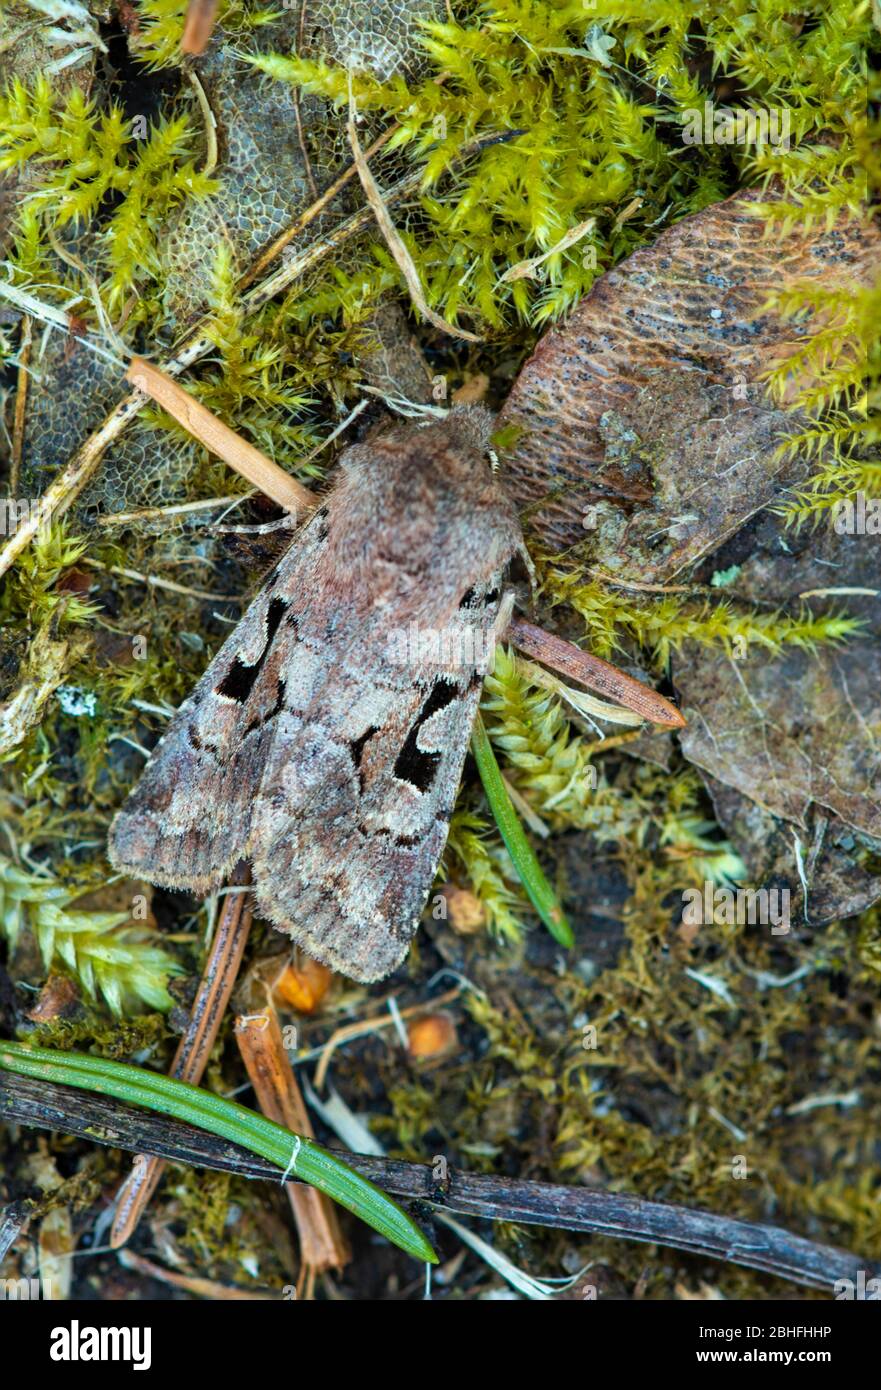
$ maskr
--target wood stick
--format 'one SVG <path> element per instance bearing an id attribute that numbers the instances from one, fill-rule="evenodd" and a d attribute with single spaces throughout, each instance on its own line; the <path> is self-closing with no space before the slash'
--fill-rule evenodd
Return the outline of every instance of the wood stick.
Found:
<path id="1" fill-rule="evenodd" d="M 186 1030 L 178 1046 L 170 1073 L 174 1077 L 196 1085 L 201 1080 L 237 977 L 252 921 L 250 894 L 235 893 L 226 896 Z M 165 1166 L 161 1159 L 138 1153 L 130 1174 L 121 1187 L 110 1238 L 111 1247 L 117 1248 L 125 1243 L 133 1233 L 159 1181 Z M 249 866 L 240 864 L 231 876 L 232 884 L 245 884 L 250 880 Z"/>
<path id="2" fill-rule="evenodd" d="M 203 53 L 210 40 L 216 21 L 219 0 L 189 0 L 181 43 L 181 50 L 184 54 L 197 55 Z"/>
<path id="3" fill-rule="evenodd" d="M 880 1260 L 815 1242 L 777 1227 L 608 1190 L 470 1174 L 451 1167 L 443 1189 L 435 1182 L 432 1167 L 345 1152 L 346 1163 L 393 1195 L 479 1218 L 589 1232 L 615 1239 L 657 1244 L 763 1272 L 832 1295 L 835 1280 L 881 1277 Z M 197 1167 L 233 1172 L 247 1178 L 278 1182 L 278 1167 L 229 1142 L 168 1117 L 134 1108 L 108 1097 L 2 1071 L 0 1075 L 0 1117 L 37 1128 L 78 1135 L 92 1143 L 153 1154 Z"/>
<path id="4" fill-rule="evenodd" d="M 18 492 L 24 439 L 29 378 L 28 368 L 30 359 L 32 343 L 32 321 L 30 316 L 26 314 L 22 316 L 19 355 L 19 363 L 16 389 L 9 480 L 9 496 L 15 498 Z"/>
<path id="5" fill-rule="evenodd" d="M 621 672 L 611 664 L 523 619 L 513 618 L 506 635 L 521 650 L 555 670 L 609 697 L 654 723 L 673 728 L 683 728 L 686 722 L 678 709 L 657 692 Z"/>
<path id="6" fill-rule="evenodd" d="M 214 414 L 169 376 L 140 357 L 134 357 L 126 375 L 128 381 L 168 412 L 194 437 L 213 453 L 220 457 L 261 491 L 269 495 L 287 510 L 294 513 L 314 504 L 314 495 Z"/>
<path id="7" fill-rule="evenodd" d="M 237 1016 L 235 1026 L 236 1039 L 261 1110 L 266 1117 L 302 1136 L 314 1138 L 314 1130 L 286 1051 L 276 1011 L 270 1000 L 257 1013 Z M 311 1271 L 311 1277 L 330 1268 L 341 1268 L 351 1260 L 351 1252 L 342 1234 L 334 1202 L 315 1189 L 292 1181 L 286 1185 L 299 1236 L 302 1267 L 300 1281 L 306 1270 Z"/>

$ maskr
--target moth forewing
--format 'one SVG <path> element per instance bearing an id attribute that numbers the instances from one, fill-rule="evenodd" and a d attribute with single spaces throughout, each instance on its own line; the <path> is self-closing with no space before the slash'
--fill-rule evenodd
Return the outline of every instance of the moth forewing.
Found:
<path id="1" fill-rule="evenodd" d="M 321 518 L 316 515 L 298 536 L 176 715 L 147 763 L 139 781 L 111 825 L 107 852 L 115 867 L 163 886 L 205 894 L 216 891 L 241 857 L 249 835 L 253 801 L 269 746 L 266 735 L 277 710 L 281 682 L 286 681 L 288 647 L 282 621 L 295 615 L 307 591 L 308 576 L 322 542 Z M 301 692 L 311 673 L 308 659 L 297 663 L 297 682 Z"/>
<path id="2" fill-rule="evenodd" d="M 337 484 L 277 568 L 172 724 L 111 830 L 111 857 L 117 866 L 172 887 L 215 890 L 238 858 L 250 857 L 257 909 L 317 959 L 361 981 L 377 980 L 394 968 L 406 953 L 443 849 L 480 691 L 499 618 L 504 567 L 522 541 L 519 525 L 483 454 L 492 418 L 484 409 L 454 409 L 444 421 L 403 427 L 349 450 L 341 459 Z"/>

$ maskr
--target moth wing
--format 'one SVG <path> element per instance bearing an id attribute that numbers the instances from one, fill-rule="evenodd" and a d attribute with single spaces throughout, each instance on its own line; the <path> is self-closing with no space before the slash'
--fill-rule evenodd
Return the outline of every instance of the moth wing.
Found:
<path id="1" fill-rule="evenodd" d="M 308 702 L 314 667 L 307 652 L 292 663 L 298 617 L 309 600 L 310 578 L 323 543 L 323 513 L 319 510 L 302 529 L 190 695 L 179 708 L 151 756 L 139 782 L 110 826 L 108 854 L 115 867 L 163 886 L 204 894 L 217 890 L 244 853 L 251 829 L 254 790 L 271 747 L 275 722 L 290 694 L 291 665 L 300 688 L 297 699 Z"/>
<path id="2" fill-rule="evenodd" d="M 468 746 L 499 605 L 499 577 L 495 576 L 474 589 L 470 604 L 458 614 L 465 660 L 452 662 L 406 653 L 398 673 L 388 661 L 388 627 L 380 621 L 364 637 L 363 647 L 348 650 L 346 663 L 323 688 L 321 710 L 280 715 L 279 734 L 265 767 L 249 845 L 258 911 L 315 958 L 349 977 L 365 983 L 382 978 L 398 966 L 406 954 L 440 860 Z"/>

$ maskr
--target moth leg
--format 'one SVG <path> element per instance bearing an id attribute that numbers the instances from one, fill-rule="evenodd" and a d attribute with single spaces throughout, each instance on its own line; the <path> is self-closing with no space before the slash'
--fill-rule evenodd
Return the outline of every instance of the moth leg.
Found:
<path id="1" fill-rule="evenodd" d="M 288 512 L 283 516 L 273 521 L 260 524 L 249 525 L 227 526 L 216 524 L 210 529 L 216 534 L 241 534 L 264 535 L 271 534 L 281 530 L 293 532 L 299 529 L 302 524 L 301 519 L 298 514 Z"/>

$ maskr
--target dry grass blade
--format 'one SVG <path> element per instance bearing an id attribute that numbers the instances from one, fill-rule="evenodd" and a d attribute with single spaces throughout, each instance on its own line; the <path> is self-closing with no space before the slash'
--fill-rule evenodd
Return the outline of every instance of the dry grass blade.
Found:
<path id="1" fill-rule="evenodd" d="M 393 223 L 384 199 L 370 169 L 358 138 L 356 127 L 356 110 L 350 85 L 350 116 L 347 126 L 347 134 L 352 151 L 355 165 L 365 195 L 388 248 L 403 275 L 413 303 L 426 320 L 445 334 L 474 343 L 482 341 L 479 336 L 450 324 L 428 306 L 413 259 Z"/>
<path id="2" fill-rule="evenodd" d="M 268 1118 L 305 1137 L 314 1138 L 314 1133 L 309 1116 L 286 1052 L 276 1011 L 268 999 L 258 1013 L 237 1015 L 235 1026 L 236 1040 L 261 1110 Z M 301 1270 L 297 1293 L 301 1298 L 314 1282 L 315 1276 L 331 1268 L 342 1268 L 351 1259 L 351 1252 L 342 1234 L 333 1202 L 315 1189 L 290 1180 L 286 1185 L 299 1236 L 301 1257 Z"/>
<path id="3" fill-rule="evenodd" d="M 159 369 L 139 357 L 134 357 L 127 374 L 127 380 L 162 407 L 194 437 L 213 453 L 220 457 L 255 486 L 289 511 L 295 513 L 314 504 L 314 495 L 223 422 L 182 387 Z"/>
<path id="4" fill-rule="evenodd" d="M 687 722 L 673 704 L 655 691 L 621 672 L 609 663 L 522 619 L 513 618 L 507 635 L 519 649 L 565 676 L 598 691 L 654 723 L 671 728 L 683 728 Z"/>

